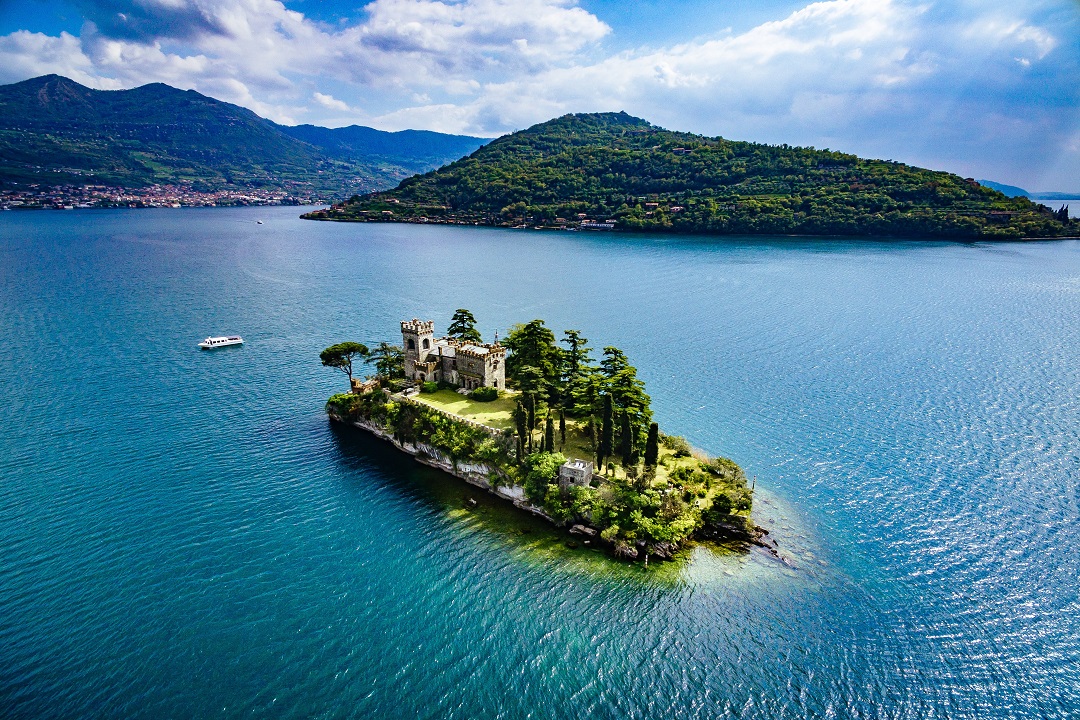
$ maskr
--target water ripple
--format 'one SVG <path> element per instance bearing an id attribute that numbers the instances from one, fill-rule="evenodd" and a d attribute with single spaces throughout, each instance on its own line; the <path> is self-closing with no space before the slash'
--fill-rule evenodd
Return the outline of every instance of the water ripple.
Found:
<path id="1" fill-rule="evenodd" d="M 1080 244 L 987 245 L 736 239 L 722 241 L 301 223 L 286 207 L 256 226 L 246 211 L 4 214 L 0 221 L 0 379 L 5 402 L 0 414 L 0 715 L 7 717 L 283 716 L 313 717 L 948 718 L 1071 717 L 1080 706 L 1080 602 L 1076 589 L 1080 474 Z M 343 382 L 316 362 L 317 350 L 339 339 L 382 340 L 403 316 L 443 317 L 461 305 L 476 312 L 485 333 L 537 316 L 626 350 L 648 383 L 660 422 L 700 446 L 735 456 L 758 481 L 757 514 L 797 569 L 765 557 L 697 550 L 688 564 L 645 573 L 563 545 L 537 521 L 506 512 L 487 498 L 472 512 L 461 501 L 474 492 L 364 436 L 328 425 L 320 403 Z M 201 354 L 192 344 L 210 332 L 243 332 L 244 348 Z M 590 280 L 576 292 L 564 292 L 567 268 Z"/>

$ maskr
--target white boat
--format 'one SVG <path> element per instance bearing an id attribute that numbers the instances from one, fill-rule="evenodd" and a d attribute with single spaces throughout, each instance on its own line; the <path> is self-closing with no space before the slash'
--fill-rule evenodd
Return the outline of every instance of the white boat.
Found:
<path id="1" fill-rule="evenodd" d="M 219 336 L 217 337 L 209 337 L 199 343 L 199 347 L 203 349 L 214 349 L 227 346 L 244 344 L 241 336 Z"/>

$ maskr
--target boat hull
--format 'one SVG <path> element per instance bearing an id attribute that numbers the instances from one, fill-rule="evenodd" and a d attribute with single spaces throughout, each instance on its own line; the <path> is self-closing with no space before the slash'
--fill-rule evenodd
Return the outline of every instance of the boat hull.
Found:
<path id="1" fill-rule="evenodd" d="M 204 350 L 211 350 L 223 347 L 235 346 L 243 344 L 243 338 L 236 336 L 218 337 L 208 338 L 198 344 L 199 347 Z"/>

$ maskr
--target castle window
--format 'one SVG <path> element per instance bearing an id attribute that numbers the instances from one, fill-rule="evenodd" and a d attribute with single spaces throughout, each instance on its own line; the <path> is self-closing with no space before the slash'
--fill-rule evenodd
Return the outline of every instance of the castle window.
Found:
<path id="1" fill-rule="evenodd" d="M 415 350 L 415 344 L 414 340 L 410 338 L 410 339 L 407 340 L 407 348 L 410 350 Z"/>
<path id="2" fill-rule="evenodd" d="M 429 349 L 430 347 L 430 342 L 428 339 L 424 339 L 423 342 L 423 348 L 425 349 Z"/>

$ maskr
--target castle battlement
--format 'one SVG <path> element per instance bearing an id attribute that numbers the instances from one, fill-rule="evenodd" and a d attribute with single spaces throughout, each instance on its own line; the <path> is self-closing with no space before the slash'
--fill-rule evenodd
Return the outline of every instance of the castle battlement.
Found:
<path id="1" fill-rule="evenodd" d="M 506 353 L 505 349 L 499 346 L 469 342 L 458 342 L 455 347 L 456 352 L 458 357 L 467 357 L 482 360 L 497 358 L 504 358 Z"/>
<path id="2" fill-rule="evenodd" d="M 425 321 L 415 318 L 409 321 L 401 321 L 401 328 L 402 332 L 411 332 L 419 334 L 434 334 L 434 321 Z"/>

